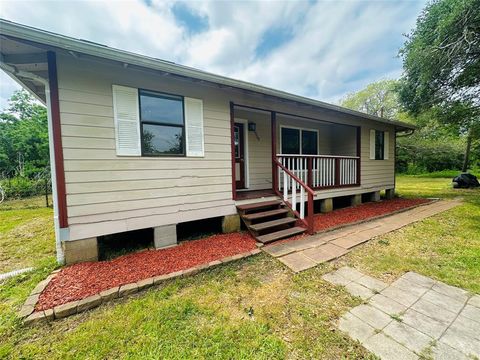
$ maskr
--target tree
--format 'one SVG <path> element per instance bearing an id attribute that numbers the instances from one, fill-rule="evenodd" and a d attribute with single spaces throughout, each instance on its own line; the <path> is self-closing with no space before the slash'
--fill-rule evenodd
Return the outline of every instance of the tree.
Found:
<path id="1" fill-rule="evenodd" d="M 479 137 L 480 129 L 480 0 L 435 0 L 428 4 L 417 20 L 415 29 L 409 34 L 400 54 L 403 60 L 404 73 L 398 87 L 400 99 L 404 108 L 412 115 L 417 115 L 425 111 L 435 111 L 439 119 L 446 124 L 452 124 L 458 127 L 467 137 L 464 160 L 463 171 L 468 167 L 472 143 Z"/>
<path id="2" fill-rule="evenodd" d="M 25 90 L 21 90 L 14 93 L 9 101 L 8 109 L 0 114 L 0 173 L 11 176 L 15 175 L 28 176 L 45 168 L 49 162 L 48 126 L 46 108 L 41 105 Z"/>
<path id="3" fill-rule="evenodd" d="M 369 114 L 392 119 L 396 118 L 400 109 L 400 105 L 398 99 L 398 95 L 395 90 L 397 82 L 396 80 L 383 80 L 369 84 L 365 89 L 364 89 L 357 92 L 348 94 L 345 98 L 341 100 L 341 105 L 348 108 Z"/>

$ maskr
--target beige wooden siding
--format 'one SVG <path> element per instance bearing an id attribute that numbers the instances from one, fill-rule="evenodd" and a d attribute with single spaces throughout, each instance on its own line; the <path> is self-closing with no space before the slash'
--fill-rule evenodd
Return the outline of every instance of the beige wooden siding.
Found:
<path id="1" fill-rule="evenodd" d="M 325 191 L 316 196 L 326 197 L 391 187 L 394 183 L 393 127 L 346 115 L 276 101 L 272 98 L 250 95 L 238 90 L 221 88 L 208 84 L 175 79 L 152 72 L 133 69 L 117 64 L 58 55 L 58 76 L 60 105 L 70 236 L 72 240 L 141 228 L 150 227 L 236 213 L 231 194 L 231 151 L 229 102 L 311 117 L 316 119 L 357 126 L 362 124 L 362 185 L 360 189 L 350 189 Z M 112 84 L 141 88 L 202 99 L 204 107 L 205 156 L 201 158 L 165 158 L 161 157 L 144 158 L 116 157 L 112 97 Z M 271 147 L 269 115 L 260 114 L 260 118 L 256 120 L 259 141 L 253 132 L 248 132 L 250 184 L 251 189 L 269 188 L 271 183 Z M 369 129 L 389 130 L 390 136 L 390 160 L 369 160 Z M 334 146 L 327 126 L 308 121 L 279 117 L 277 123 L 309 128 L 319 126 L 320 153 L 331 153 Z"/>
<path id="2" fill-rule="evenodd" d="M 66 178 L 67 200 L 71 240 L 75 239 L 210 217 L 235 213 L 231 192 L 230 117 L 228 99 L 219 90 L 203 91 L 189 87 L 187 83 L 168 81 L 162 76 L 153 77 L 146 73 L 62 56 L 58 57 L 59 93 Z M 201 158 L 116 157 L 112 97 L 112 84 L 116 84 L 167 92 L 202 99 L 204 103 L 205 156 Z"/>

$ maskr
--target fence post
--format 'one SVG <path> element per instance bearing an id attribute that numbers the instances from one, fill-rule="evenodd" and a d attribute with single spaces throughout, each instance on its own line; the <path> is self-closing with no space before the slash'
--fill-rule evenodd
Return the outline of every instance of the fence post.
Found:
<path id="1" fill-rule="evenodd" d="M 47 177 L 44 178 L 45 188 L 45 195 L 46 207 L 49 207 L 48 192 L 48 181 Z"/>

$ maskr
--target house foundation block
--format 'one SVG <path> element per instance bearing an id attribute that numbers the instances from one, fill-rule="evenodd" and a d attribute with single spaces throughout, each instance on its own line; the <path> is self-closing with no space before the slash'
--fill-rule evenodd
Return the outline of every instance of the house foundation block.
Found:
<path id="1" fill-rule="evenodd" d="M 361 204 L 362 202 L 362 195 L 360 194 L 355 195 L 351 196 L 350 200 L 351 204 L 349 205 L 353 206 L 356 206 Z"/>
<path id="2" fill-rule="evenodd" d="M 225 233 L 230 233 L 240 231 L 240 217 L 237 213 L 233 215 L 228 215 L 223 217 L 222 222 L 222 232 Z"/>
<path id="3" fill-rule="evenodd" d="M 380 191 L 374 191 L 376 192 L 372 192 L 370 196 L 370 200 L 373 202 L 377 202 L 381 200 L 380 193 Z"/>
<path id="4" fill-rule="evenodd" d="M 156 249 L 172 246 L 177 244 L 177 235 L 176 224 L 170 224 L 172 225 L 167 225 L 156 227 L 154 229 L 154 245 Z"/>
<path id="5" fill-rule="evenodd" d="M 326 198 L 328 199 L 324 199 L 320 200 L 320 209 L 321 213 L 327 213 L 332 211 L 333 209 L 333 199 L 331 198 Z"/>
<path id="6" fill-rule="evenodd" d="M 94 261 L 98 261 L 98 242 L 96 237 L 86 239 L 71 241 L 66 241 L 62 242 L 62 245 L 65 256 L 65 262 L 67 265 L 81 262 Z"/>
<path id="7" fill-rule="evenodd" d="M 393 199 L 395 196 L 395 188 L 390 188 L 392 189 L 386 189 L 385 191 L 385 195 L 386 199 Z"/>

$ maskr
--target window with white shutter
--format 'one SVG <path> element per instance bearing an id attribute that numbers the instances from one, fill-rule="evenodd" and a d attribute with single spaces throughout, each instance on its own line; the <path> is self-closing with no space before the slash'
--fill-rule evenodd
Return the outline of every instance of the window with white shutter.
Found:
<path id="1" fill-rule="evenodd" d="M 187 156 L 194 157 L 204 157 L 204 139 L 203 116 L 203 101 L 199 99 L 189 98 L 184 98 L 185 110 L 186 134 L 186 138 Z"/>
<path id="2" fill-rule="evenodd" d="M 375 147 L 376 149 L 375 143 L 375 139 L 376 131 L 372 129 L 371 131 L 370 129 L 370 158 L 371 160 L 375 160 Z"/>
<path id="3" fill-rule="evenodd" d="M 112 86 L 113 96 L 114 120 L 115 124 L 116 146 L 116 154 L 120 156 L 141 156 L 141 146 L 139 120 L 138 90 L 135 88 L 114 85 Z"/>
<path id="4" fill-rule="evenodd" d="M 389 160 L 389 133 L 390 132 L 386 131 L 384 133 L 384 155 L 383 159 L 387 160 L 388 158 Z"/>

